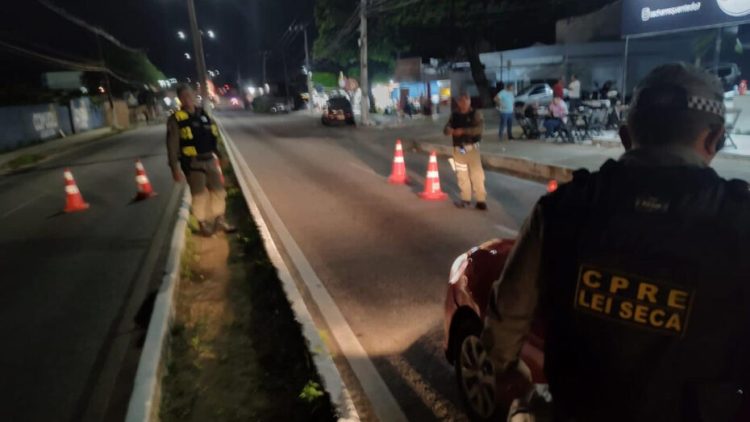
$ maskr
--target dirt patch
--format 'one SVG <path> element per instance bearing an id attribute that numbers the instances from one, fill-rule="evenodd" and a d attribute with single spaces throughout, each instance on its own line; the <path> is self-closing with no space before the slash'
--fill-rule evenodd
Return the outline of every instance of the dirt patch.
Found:
<path id="1" fill-rule="evenodd" d="M 320 388 L 320 381 L 299 324 L 295 319 L 274 268 L 267 256 L 260 236 L 240 193 L 231 170 L 225 168 L 228 194 L 228 218 L 238 224 L 239 233 L 235 235 L 216 234 L 211 238 L 189 236 L 183 258 L 182 275 L 176 298 L 176 316 L 168 348 L 167 369 L 162 388 L 161 417 L 162 421 L 330 421 L 336 419 L 328 395 Z"/>

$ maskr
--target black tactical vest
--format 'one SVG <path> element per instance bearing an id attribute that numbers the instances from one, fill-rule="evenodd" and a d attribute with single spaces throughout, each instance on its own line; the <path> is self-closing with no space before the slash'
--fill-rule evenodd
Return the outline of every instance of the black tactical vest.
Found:
<path id="1" fill-rule="evenodd" d="M 576 172 L 574 180 L 540 201 L 543 218 L 543 281 L 540 309 L 547 326 L 545 338 L 545 366 L 559 421 L 733 421 L 744 396 L 750 395 L 750 264 L 750 197 L 746 182 L 723 180 L 710 168 L 629 166 L 610 160 L 596 173 Z"/>
<path id="2" fill-rule="evenodd" d="M 194 157 L 198 155 L 210 153 L 216 150 L 218 135 L 218 129 L 211 119 L 202 108 L 196 108 L 196 113 L 190 114 L 182 110 L 177 111 L 174 115 L 180 130 L 180 151 L 181 157 Z"/>
<path id="3" fill-rule="evenodd" d="M 451 118 L 451 125 L 454 129 L 459 128 L 473 127 L 477 118 L 476 114 L 476 110 L 472 109 L 467 113 L 461 113 L 457 111 L 453 111 Z M 473 144 L 481 141 L 481 136 L 479 135 L 475 136 L 464 135 L 460 136 L 453 136 L 453 142 L 454 146 L 459 146 Z"/>

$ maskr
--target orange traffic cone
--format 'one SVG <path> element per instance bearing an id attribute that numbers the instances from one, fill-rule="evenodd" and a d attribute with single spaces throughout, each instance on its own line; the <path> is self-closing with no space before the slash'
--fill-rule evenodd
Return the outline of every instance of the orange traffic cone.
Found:
<path id="1" fill-rule="evenodd" d="M 136 196 L 133 200 L 142 200 L 147 199 L 156 195 L 156 192 L 154 192 L 151 184 L 146 174 L 144 167 L 139 159 L 135 161 L 136 173 L 135 179 L 137 186 L 137 192 Z"/>
<path id="2" fill-rule="evenodd" d="M 408 182 L 408 178 L 406 172 L 405 164 L 402 146 L 400 139 L 396 142 L 394 157 L 392 168 L 392 172 L 387 181 L 392 184 L 405 184 Z"/>
<path id="3" fill-rule="evenodd" d="M 558 187 L 558 182 L 554 179 L 553 179 L 549 181 L 547 185 L 547 192 L 551 193 L 552 192 L 556 191 Z"/>
<path id="4" fill-rule="evenodd" d="M 424 191 L 418 195 L 423 199 L 428 200 L 443 200 L 447 198 L 447 196 L 441 189 L 439 178 L 438 164 L 435 151 L 432 151 L 429 161 Z"/>
<path id="5" fill-rule="evenodd" d="M 89 208 L 89 204 L 85 202 L 78 188 L 70 170 L 66 168 L 64 172 L 66 199 L 66 205 L 63 211 L 67 213 L 85 210 Z"/>

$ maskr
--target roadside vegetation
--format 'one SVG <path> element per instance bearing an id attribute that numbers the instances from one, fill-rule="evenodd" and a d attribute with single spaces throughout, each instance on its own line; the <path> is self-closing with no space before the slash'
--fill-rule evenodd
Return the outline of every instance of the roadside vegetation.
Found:
<path id="1" fill-rule="evenodd" d="M 275 269 L 267 257 L 260 234 L 250 216 L 231 169 L 224 168 L 228 193 L 228 218 L 237 224 L 240 232 L 230 236 L 217 235 L 210 239 L 190 235 L 184 253 L 181 280 L 176 297 L 176 317 L 168 347 L 168 360 L 162 387 L 161 420 L 166 422 L 209 421 L 333 421 L 336 417 L 327 393 L 323 390 L 300 326 L 295 319 Z"/>

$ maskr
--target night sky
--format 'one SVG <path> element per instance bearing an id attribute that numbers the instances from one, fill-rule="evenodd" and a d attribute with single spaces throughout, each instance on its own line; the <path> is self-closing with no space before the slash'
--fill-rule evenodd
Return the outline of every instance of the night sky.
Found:
<path id="1" fill-rule="evenodd" d="M 278 79 L 281 74 L 281 56 L 278 49 L 279 40 L 292 22 L 314 24 L 312 14 L 314 0 L 195 0 L 200 28 L 205 30 L 212 29 L 218 37 L 214 40 L 204 39 L 208 68 L 221 70 L 220 82 L 236 82 L 238 69 L 244 79 L 260 80 L 262 69 L 262 50 L 275 50 L 269 57 L 268 67 L 269 79 Z M 93 25 L 103 28 L 126 45 L 146 51 L 151 61 L 169 77 L 181 79 L 195 75 L 195 63 L 184 58 L 185 51 L 193 55 L 191 39 L 181 40 L 177 37 L 177 30 L 184 30 L 189 36 L 189 27 L 186 2 L 182 0 L 53 0 L 53 3 Z M 97 61 L 96 43 L 93 34 L 60 17 L 34 0 L 23 0 L 4 5 L 0 18 L 0 40 L 57 57 L 80 61 Z M 4 83 L 38 81 L 40 71 L 55 70 L 54 66 L 39 63 L 0 49 L 0 71 Z M 290 68 L 302 66 L 304 58 L 302 37 L 300 33 L 287 50 Z"/>

